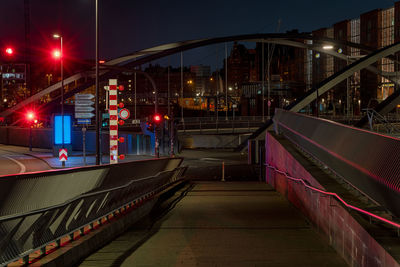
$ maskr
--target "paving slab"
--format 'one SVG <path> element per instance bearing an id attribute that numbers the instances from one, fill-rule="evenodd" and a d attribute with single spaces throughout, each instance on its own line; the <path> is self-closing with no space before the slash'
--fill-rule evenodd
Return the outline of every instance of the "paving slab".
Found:
<path id="1" fill-rule="evenodd" d="M 249 182 L 195 182 L 193 187 L 182 199 L 148 230 L 133 228 L 82 262 L 81 266 L 96 266 L 97 261 L 103 265 L 112 262 L 112 266 L 336 266 L 347 266 L 345 262 L 311 226 L 304 217 L 281 196 L 265 183 Z"/>

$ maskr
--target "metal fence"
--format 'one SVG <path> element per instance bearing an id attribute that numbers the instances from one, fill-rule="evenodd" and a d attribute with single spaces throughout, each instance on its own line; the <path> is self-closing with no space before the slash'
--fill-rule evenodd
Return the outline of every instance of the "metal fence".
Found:
<path id="1" fill-rule="evenodd" d="M 133 162 L 115 165 L 99 166 L 75 169 L 56 172 L 51 172 L 44 177 L 39 173 L 27 174 L 28 177 L 19 176 L 13 179 L 24 181 L 18 184 L 12 184 L 11 188 L 16 187 L 20 188 L 25 187 L 29 190 L 19 190 L 26 193 L 11 197 L 14 199 L 21 199 L 7 208 L 3 204 L 3 214 L 0 218 L 0 265 L 7 264 L 24 257 L 27 264 L 29 255 L 38 250 L 46 252 L 46 246 L 52 243 L 60 245 L 63 237 L 73 234 L 77 231 L 84 232 L 84 227 L 88 225 L 92 228 L 94 223 L 101 224 L 101 218 L 109 214 L 120 213 L 132 204 L 146 196 L 152 195 L 160 190 L 182 178 L 185 168 L 179 166 L 182 160 L 181 158 L 144 161 L 139 163 L 147 163 L 149 170 L 141 172 L 147 174 L 152 171 L 153 175 L 139 178 L 136 171 L 139 164 Z M 53 184 L 42 193 L 34 183 L 39 183 L 44 179 L 47 184 Z M 55 187 L 60 181 L 59 177 L 73 185 L 65 188 L 61 185 L 58 191 Z M 46 201 L 40 201 L 39 190 Z M 7 176 L 2 179 L 10 180 L 14 177 Z M 30 196 L 30 188 L 36 197 Z M 34 198 L 38 201 L 29 206 L 29 202 L 34 202 Z M 75 192 L 71 187 L 78 188 Z M 66 193 L 60 195 L 63 189 Z M 157 161 L 162 163 L 157 166 Z"/>
<path id="2" fill-rule="evenodd" d="M 276 131 L 284 134 L 287 138 L 307 152 L 338 175 L 342 177 L 360 191 L 393 213 L 395 216 L 400 217 L 400 153 L 400 140 L 398 139 L 355 128 L 326 120 L 277 109 L 274 118 L 274 127 Z"/>
<path id="3" fill-rule="evenodd" d="M 184 118 L 184 121 L 178 121 L 176 128 L 181 131 L 193 130 L 197 130 L 201 132 L 214 131 L 229 131 L 230 133 L 241 132 L 238 130 L 245 130 L 250 131 L 260 127 L 263 123 L 263 118 L 260 116 L 242 116 L 238 117 L 218 117 L 220 118 L 212 117 L 192 117 Z M 264 120 L 267 120 L 266 116 Z"/>

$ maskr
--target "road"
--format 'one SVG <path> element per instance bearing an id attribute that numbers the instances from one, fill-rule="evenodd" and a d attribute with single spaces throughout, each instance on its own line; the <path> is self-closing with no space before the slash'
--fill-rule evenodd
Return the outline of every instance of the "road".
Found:
<path id="1" fill-rule="evenodd" d="M 10 146 L 0 145 L 0 175 L 6 175 L 23 173 L 28 172 L 42 171 L 51 169 L 49 165 L 44 161 L 25 153 L 24 149 L 16 147 Z"/>

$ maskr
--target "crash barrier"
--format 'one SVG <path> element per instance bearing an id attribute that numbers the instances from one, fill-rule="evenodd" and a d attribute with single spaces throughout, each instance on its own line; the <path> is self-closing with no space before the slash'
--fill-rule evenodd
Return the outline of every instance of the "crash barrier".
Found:
<path id="1" fill-rule="evenodd" d="M 400 196 L 399 192 L 400 188 L 400 156 L 398 152 L 400 148 L 400 140 L 364 130 L 326 120 L 287 111 L 281 109 L 277 109 L 273 118 L 275 131 L 282 134 L 333 172 L 344 179 L 355 188 L 367 196 L 373 201 L 380 204 L 398 217 L 400 216 Z"/>
<path id="2" fill-rule="evenodd" d="M 53 243 L 60 245 L 62 238 L 77 231 L 84 232 L 84 227 L 88 225 L 93 229 L 93 223 L 101 224 L 101 218 L 111 213 L 120 212 L 133 203 L 143 200 L 143 196 L 150 196 L 182 178 L 185 168 L 180 166 L 182 158 L 175 158 L 124 163 L 112 165 L 78 168 L 59 171 L 42 172 L 11 176 L 3 176 L 0 181 L 2 200 L 0 223 L 0 265 L 8 264 L 22 258 L 26 264 L 29 260 L 29 255 L 37 250 L 46 252 L 46 245 Z M 139 169 L 144 167 L 148 168 L 147 172 Z M 3 186 L 8 187 L 9 193 L 5 190 Z"/>

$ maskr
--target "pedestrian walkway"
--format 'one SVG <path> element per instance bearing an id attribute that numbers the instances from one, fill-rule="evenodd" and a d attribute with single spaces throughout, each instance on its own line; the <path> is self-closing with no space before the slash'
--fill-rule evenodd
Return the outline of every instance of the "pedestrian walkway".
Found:
<path id="1" fill-rule="evenodd" d="M 99 266 L 255 266 L 346 266 L 345 262 L 336 253 L 321 236 L 316 233 L 301 214 L 267 184 L 255 182 L 194 182 L 187 192 L 180 192 L 185 196 L 174 203 L 168 212 L 152 225 L 150 230 L 137 225 L 94 254 L 85 259 L 81 267 Z"/>

